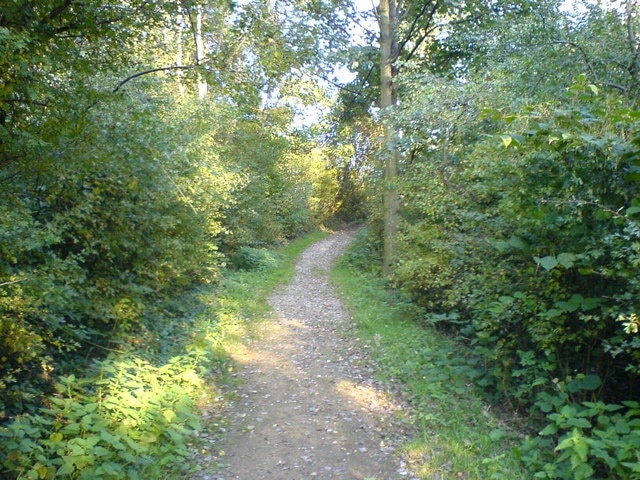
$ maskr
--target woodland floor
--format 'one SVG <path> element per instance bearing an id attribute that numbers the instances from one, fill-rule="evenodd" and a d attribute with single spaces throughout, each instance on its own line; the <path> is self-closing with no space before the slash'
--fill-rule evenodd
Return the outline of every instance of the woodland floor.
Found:
<path id="1" fill-rule="evenodd" d="M 381 480 L 411 479 L 412 475 L 396 453 L 397 446 L 406 438 L 406 424 L 400 420 L 404 415 L 402 403 L 380 387 L 372 377 L 373 372 L 364 347 L 351 335 L 344 334 L 352 329 L 351 320 L 328 279 L 328 273 L 333 260 L 343 252 L 353 238 L 353 232 L 340 232 L 318 242 L 304 252 L 297 263 L 295 278 L 291 284 L 276 291 L 268 300 L 274 311 L 267 320 L 259 323 L 259 334 L 247 339 L 232 354 L 238 379 L 233 401 L 223 415 L 228 420 L 221 439 L 219 432 L 202 432 L 201 471 L 194 478 L 201 480 L 299 480 L 308 479 Z"/>

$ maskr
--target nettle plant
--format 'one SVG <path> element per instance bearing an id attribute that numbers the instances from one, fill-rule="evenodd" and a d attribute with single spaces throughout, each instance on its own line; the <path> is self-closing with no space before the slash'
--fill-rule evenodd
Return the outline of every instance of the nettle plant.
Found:
<path id="1" fill-rule="evenodd" d="M 626 479 L 637 478 L 640 474 L 640 403 L 633 401 L 626 401 L 619 404 L 606 404 L 602 402 L 584 402 L 580 404 L 569 403 L 569 394 L 562 392 L 555 395 L 541 394 L 536 406 L 547 412 L 548 425 L 538 433 L 538 437 L 528 437 L 518 450 L 521 459 L 534 473 L 534 478 L 551 479 Z M 584 376 L 581 380 L 587 379 L 585 386 L 596 384 Z"/>
<path id="2" fill-rule="evenodd" d="M 174 357 L 158 368 L 138 357 L 113 357 L 97 364 L 94 376 L 80 379 L 70 376 L 60 378 L 55 385 L 56 392 L 37 413 L 21 416 L 0 430 L 4 456 L 0 461 L 2 472 L 10 478 L 47 479 L 61 478 L 78 479 L 118 479 L 157 478 L 158 472 L 183 464 L 188 454 L 187 439 L 199 425 L 199 419 L 195 412 L 195 402 L 201 389 L 201 380 L 197 371 L 200 360 L 196 352 Z"/>

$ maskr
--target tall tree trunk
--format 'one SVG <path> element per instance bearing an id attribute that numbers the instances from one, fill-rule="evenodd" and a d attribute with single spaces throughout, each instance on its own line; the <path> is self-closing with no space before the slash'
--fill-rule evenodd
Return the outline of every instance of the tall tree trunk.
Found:
<path id="1" fill-rule="evenodd" d="M 176 61 L 176 67 L 183 67 L 184 65 L 183 59 L 184 53 L 183 38 L 182 38 L 185 21 L 182 14 L 178 14 L 177 20 L 178 28 L 176 38 L 177 42 Z M 186 94 L 186 87 L 184 81 L 184 76 L 182 70 L 179 68 L 177 71 L 178 85 L 178 89 L 181 96 Z"/>
<path id="2" fill-rule="evenodd" d="M 204 43 L 202 31 L 202 5 L 196 5 L 196 25 L 195 32 L 196 54 L 196 62 L 199 66 L 204 58 Z M 203 100 L 206 98 L 208 87 L 206 81 L 200 72 L 198 72 L 198 94 L 200 99 Z"/>
<path id="3" fill-rule="evenodd" d="M 400 199 L 396 185 L 399 151 L 394 147 L 396 132 L 392 119 L 388 118 L 384 122 L 385 142 L 385 149 L 384 190 L 384 235 L 383 258 L 383 273 L 388 275 L 393 265 L 396 254 L 396 240 L 399 222 L 399 211 Z M 398 21 L 396 0 L 380 0 L 379 10 L 380 46 L 380 63 L 381 85 L 380 108 L 384 110 L 397 104 L 397 95 L 394 80 L 394 65 L 398 52 L 397 27 Z"/>
<path id="4" fill-rule="evenodd" d="M 636 28 L 639 11 L 637 0 L 626 0 L 625 9 L 627 32 L 627 36 L 630 58 L 627 69 L 631 77 L 629 88 L 629 97 L 635 102 L 640 94 L 640 45 L 638 41 Z"/>

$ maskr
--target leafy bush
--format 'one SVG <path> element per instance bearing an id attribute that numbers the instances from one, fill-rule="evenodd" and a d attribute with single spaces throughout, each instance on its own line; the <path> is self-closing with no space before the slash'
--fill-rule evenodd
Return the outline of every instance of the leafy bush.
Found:
<path id="1" fill-rule="evenodd" d="M 538 437 L 529 437 L 517 451 L 523 461 L 534 473 L 534 478 L 576 480 L 589 479 L 626 479 L 637 478 L 640 474 L 640 403 L 631 401 L 620 404 L 606 404 L 602 402 L 585 402 L 578 404 L 570 402 L 567 394 L 552 395 L 541 395 L 538 406 L 548 413 L 546 418 L 551 422 L 540 432 Z"/>
<path id="2" fill-rule="evenodd" d="M 204 386 L 203 377 L 225 360 L 217 356 L 218 338 L 214 314 L 196 300 L 203 295 L 213 296 L 214 288 L 209 291 L 197 291 L 174 300 L 176 305 L 166 303 L 167 317 L 156 316 L 150 326 L 144 343 L 131 344 L 129 353 L 113 352 L 103 360 L 94 360 L 82 377 L 70 375 L 58 378 L 54 383 L 54 390 L 41 407 L 17 416 L 0 428 L 0 468 L 3 478 L 101 478 L 110 479 L 133 478 L 160 478 L 164 473 L 180 471 L 189 455 L 188 442 L 192 442 L 192 434 L 199 426 L 197 403 L 201 398 Z M 175 317 L 181 309 L 185 309 L 181 317 Z"/>
<path id="3" fill-rule="evenodd" d="M 575 403 L 596 397 L 613 402 L 634 398 L 637 337 L 632 333 L 639 292 L 635 272 L 638 261 L 637 200 L 640 190 L 635 174 L 638 146 L 628 140 L 623 132 L 637 130 L 637 116 L 608 98 L 599 99 L 588 85 L 578 83 L 575 96 L 561 109 L 547 104 L 512 115 L 488 110 L 474 118 L 465 110 L 447 126 L 445 113 L 438 117 L 439 133 L 424 140 L 421 130 L 402 139 L 413 149 L 421 148 L 421 142 L 441 142 L 438 149 L 425 150 L 425 161 L 414 162 L 400 184 L 405 201 L 398 264 L 392 279 L 429 311 L 425 320 L 464 337 L 483 360 L 488 374 L 482 380 L 496 398 L 505 397 L 515 409 L 531 405 L 539 392 L 553 388 L 552 379 L 565 380 L 577 374 L 597 374 L 604 382 L 596 392 L 572 392 Z M 498 134 L 500 127 L 518 128 L 513 118 L 522 118 L 522 134 Z M 483 128 L 489 135 L 478 135 L 474 128 Z M 455 136 L 443 136 L 446 128 L 456 132 Z M 432 104 L 428 102 L 423 108 L 431 115 Z"/>
<path id="4" fill-rule="evenodd" d="M 199 425 L 194 407 L 201 380 L 196 372 L 197 364 L 190 356 L 175 357 L 162 367 L 154 367 L 139 358 L 112 358 L 96 364 L 94 376 L 77 379 L 73 376 L 63 377 L 55 384 L 56 393 L 47 400 L 47 405 L 32 414 L 20 416 L 0 430 L 3 447 L 2 471 L 17 478 L 45 479 L 64 478 L 95 479 L 147 478 L 164 467 L 181 463 L 188 455 L 186 440 Z"/>
<path id="5" fill-rule="evenodd" d="M 274 252 L 263 248 L 242 247 L 230 257 L 230 261 L 233 267 L 240 270 L 261 270 L 275 267 L 278 263 L 278 255 Z"/>
<path id="6" fill-rule="evenodd" d="M 531 412 L 534 425 L 542 412 L 554 423 L 543 430 L 542 438 L 529 439 L 522 458 L 542 478 L 636 478 L 639 460 L 626 445 L 637 446 L 637 417 L 639 340 L 638 333 L 640 234 L 638 223 L 640 189 L 639 116 L 614 96 L 602 96 L 580 76 L 565 98 L 517 108 L 482 108 L 484 97 L 469 85 L 457 86 L 455 92 L 425 86 L 425 104 L 407 106 L 400 116 L 408 126 L 401 143 L 414 157 L 399 185 L 403 200 L 399 256 L 392 280 L 426 310 L 424 321 L 456 335 L 471 347 L 471 363 L 475 363 L 477 383 L 486 388 L 489 399 L 506 403 L 514 409 Z M 417 119 L 434 118 L 430 131 Z M 452 106 L 445 103 L 454 95 L 461 97 Z M 456 105 L 472 105 L 457 111 Z"/>

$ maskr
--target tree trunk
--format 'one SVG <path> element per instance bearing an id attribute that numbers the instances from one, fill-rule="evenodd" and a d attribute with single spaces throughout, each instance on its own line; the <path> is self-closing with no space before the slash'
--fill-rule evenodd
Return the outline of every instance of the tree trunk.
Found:
<path id="1" fill-rule="evenodd" d="M 202 31 L 202 8 L 199 4 L 196 8 L 196 27 L 195 32 L 196 54 L 196 63 L 200 66 L 202 61 L 204 58 L 204 43 Z M 205 79 L 199 71 L 198 74 L 198 96 L 202 101 L 206 98 L 208 87 Z"/>
<path id="2" fill-rule="evenodd" d="M 399 222 L 399 210 L 400 200 L 396 185 L 397 171 L 399 152 L 394 146 L 396 134 L 392 119 L 386 118 L 384 125 L 385 138 L 384 207 L 383 217 L 384 225 L 383 273 L 388 275 L 393 265 L 396 254 L 396 240 Z M 397 104 L 397 97 L 394 79 L 394 63 L 397 57 L 398 50 L 397 31 L 397 0 L 380 0 L 379 11 L 380 45 L 380 63 L 381 85 L 380 107 L 382 111 Z"/>
<path id="3" fill-rule="evenodd" d="M 180 67 L 177 71 L 178 85 L 178 89 L 181 96 L 186 95 L 186 87 L 184 81 L 184 77 L 183 73 L 181 69 L 184 65 L 183 59 L 184 53 L 183 39 L 182 37 L 183 33 L 182 30 L 184 27 L 185 22 L 182 14 L 179 14 L 177 18 L 178 29 L 176 36 L 177 43 L 176 60 L 176 66 Z"/>
<path id="4" fill-rule="evenodd" d="M 630 56 L 629 62 L 627 66 L 631 79 L 629 86 L 629 97 L 635 102 L 640 94 L 640 46 L 638 42 L 636 29 L 639 10 L 637 0 L 626 0 L 625 9 L 627 32 L 627 38 Z"/>

